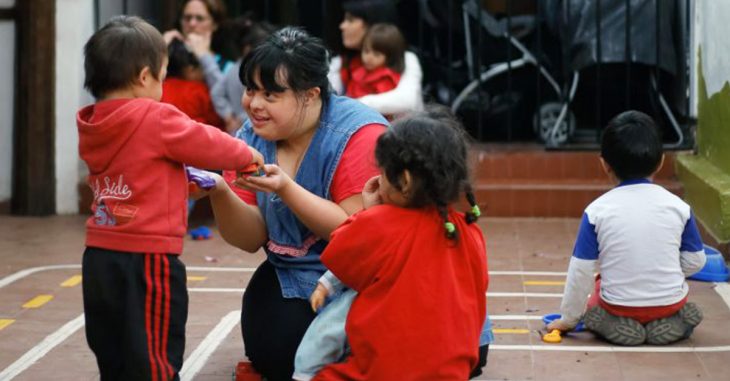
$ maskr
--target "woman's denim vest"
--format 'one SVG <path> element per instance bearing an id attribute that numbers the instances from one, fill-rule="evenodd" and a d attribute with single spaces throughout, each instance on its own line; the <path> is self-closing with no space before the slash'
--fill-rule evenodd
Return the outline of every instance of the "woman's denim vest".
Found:
<path id="1" fill-rule="evenodd" d="M 266 224 L 269 240 L 264 248 L 267 254 L 268 259 L 275 267 L 282 291 L 283 297 L 308 299 L 315 287 L 318 279 L 326 269 L 320 260 L 320 255 L 326 246 L 327 241 L 316 236 L 303 224 L 297 218 L 284 202 L 274 193 L 257 192 L 257 202 Z M 332 95 L 323 106 L 319 126 L 302 160 L 294 180 L 301 186 L 310 192 L 322 198 L 331 200 L 330 187 L 344 149 L 352 135 L 362 127 L 371 124 L 389 125 L 383 116 L 359 102 L 346 97 Z M 266 163 L 276 163 L 276 142 L 267 141 L 254 134 L 250 121 L 246 121 L 237 136 L 262 153 Z"/>

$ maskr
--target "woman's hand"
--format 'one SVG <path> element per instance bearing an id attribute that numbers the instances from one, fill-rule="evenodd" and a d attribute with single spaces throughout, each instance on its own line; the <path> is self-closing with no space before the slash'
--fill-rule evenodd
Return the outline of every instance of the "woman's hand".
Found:
<path id="1" fill-rule="evenodd" d="M 363 209 L 367 209 L 375 205 L 382 204 L 382 200 L 379 193 L 380 181 L 379 183 L 380 176 L 374 176 L 368 180 L 364 186 L 362 193 Z"/>
<path id="2" fill-rule="evenodd" d="M 316 289 L 312 293 L 310 297 L 310 303 L 312 308 L 314 312 L 317 312 L 324 304 L 327 297 L 329 293 L 327 289 L 320 283 L 318 283 Z"/>
<path id="3" fill-rule="evenodd" d="M 236 185 L 245 189 L 253 191 L 257 191 L 271 193 L 279 193 L 294 181 L 278 166 L 273 164 L 262 165 L 266 176 L 244 176 L 238 177 L 235 181 Z"/>
<path id="4" fill-rule="evenodd" d="M 178 30 L 174 29 L 173 30 L 169 30 L 163 33 L 163 38 L 167 46 L 168 45 L 175 39 L 179 39 L 177 40 L 184 41 L 185 39 L 184 37 Z"/>
<path id="5" fill-rule="evenodd" d="M 206 32 L 201 34 L 197 33 L 190 33 L 185 40 L 186 43 L 195 56 L 199 58 L 205 55 L 212 54 L 211 47 L 212 32 Z"/>

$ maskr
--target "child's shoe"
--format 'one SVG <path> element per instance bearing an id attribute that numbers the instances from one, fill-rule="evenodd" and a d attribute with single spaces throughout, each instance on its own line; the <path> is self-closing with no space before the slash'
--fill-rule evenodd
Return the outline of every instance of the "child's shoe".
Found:
<path id="1" fill-rule="evenodd" d="M 666 345 L 689 337 L 695 327 L 702 321 L 703 317 L 701 310 L 694 303 L 688 302 L 674 315 L 649 322 L 646 326 L 647 336 L 647 343 L 655 345 Z"/>
<path id="2" fill-rule="evenodd" d="M 234 381 L 262 381 L 262 377 L 254 368 L 250 362 L 241 361 L 237 365 L 235 371 L 234 377 Z"/>
<path id="3" fill-rule="evenodd" d="M 584 324 L 587 329 L 596 333 L 608 341 L 615 344 L 625 346 L 633 346 L 642 344 L 646 339 L 646 330 L 642 324 L 633 319 L 625 317 L 620 317 L 612 315 L 600 306 L 595 306 L 584 315 Z"/>

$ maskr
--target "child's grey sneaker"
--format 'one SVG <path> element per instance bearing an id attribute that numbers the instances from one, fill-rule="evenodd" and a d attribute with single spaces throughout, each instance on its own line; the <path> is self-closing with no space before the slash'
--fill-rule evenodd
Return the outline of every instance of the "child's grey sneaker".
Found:
<path id="1" fill-rule="evenodd" d="M 595 306 L 584 315 L 584 324 L 587 329 L 596 333 L 608 341 L 615 344 L 625 346 L 633 346 L 642 344 L 646 339 L 646 331 L 643 325 L 633 319 L 625 317 L 620 317 L 612 315 L 600 306 Z"/>
<path id="2" fill-rule="evenodd" d="M 655 345 L 666 345 L 689 337 L 695 327 L 702 321 L 703 317 L 701 310 L 693 303 L 686 303 L 677 313 L 669 317 L 655 320 L 646 324 L 647 338 L 647 343 Z"/>
<path id="3" fill-rule="evenodd" d="M 680 309 L 679 313 L 682 318 L 683 322 L 693 327 L 697 327 L 703 319 L 703 313 L 695 303 L 691 302 L 688 302 Z"/>

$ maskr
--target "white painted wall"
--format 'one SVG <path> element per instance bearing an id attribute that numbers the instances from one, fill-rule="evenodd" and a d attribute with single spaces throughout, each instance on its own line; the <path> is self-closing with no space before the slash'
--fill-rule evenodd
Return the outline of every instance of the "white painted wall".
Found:
<path id="1" fill-rule="evenodd" d="M 55 164 L 56 168 L 56 213 L 61 214 L 73 214 L 78 212 L 78 199 L 77 184 L 84 175 L 85 166 L 81 161 L 78 154 L 78 136 L 75 118 L 76 111 L 84 105 L 93 102 L 93 98 L 83 88 L 84 75 L 83 62 L 83 46 L 94 31 L 94 10 L 93 0 L 56 0 L 56 92 L 55 96 L 56 124 Z"/>
<path id="2" fill-rule="evenodd" d="M 701 68 L 706 84 L 707 98 L 720 91 L 730 80 L 730 51 L 726 37 L 730 35 L 730 25 L 727 21 L 730 16 L 730 1 L 699 1 L 696 7 L 696 17 L 697 23 L 695 28 L 697 39 L 695 48 L 701 47 Z"/>
<path id="3" fill-rule="evenodd" d="M 14 6 L 15 4 L 15 0 L 0 0 L 0 8 L 10 8 Z"/>
<path id="4" fill-rule="evenodd" d="M 2 21 L 0 24 L 0 45 L 5 53 L 0 56 L 0 84 L 4 84 L 0 87 L 0 202 L 10 201 L 12 193 L 13 144 L 14 108 L 14 92 L 16 87 L 15 74 L 15 21 Z M 7 8 L 8 0 L 0 1 L 0 8 Z"/>

